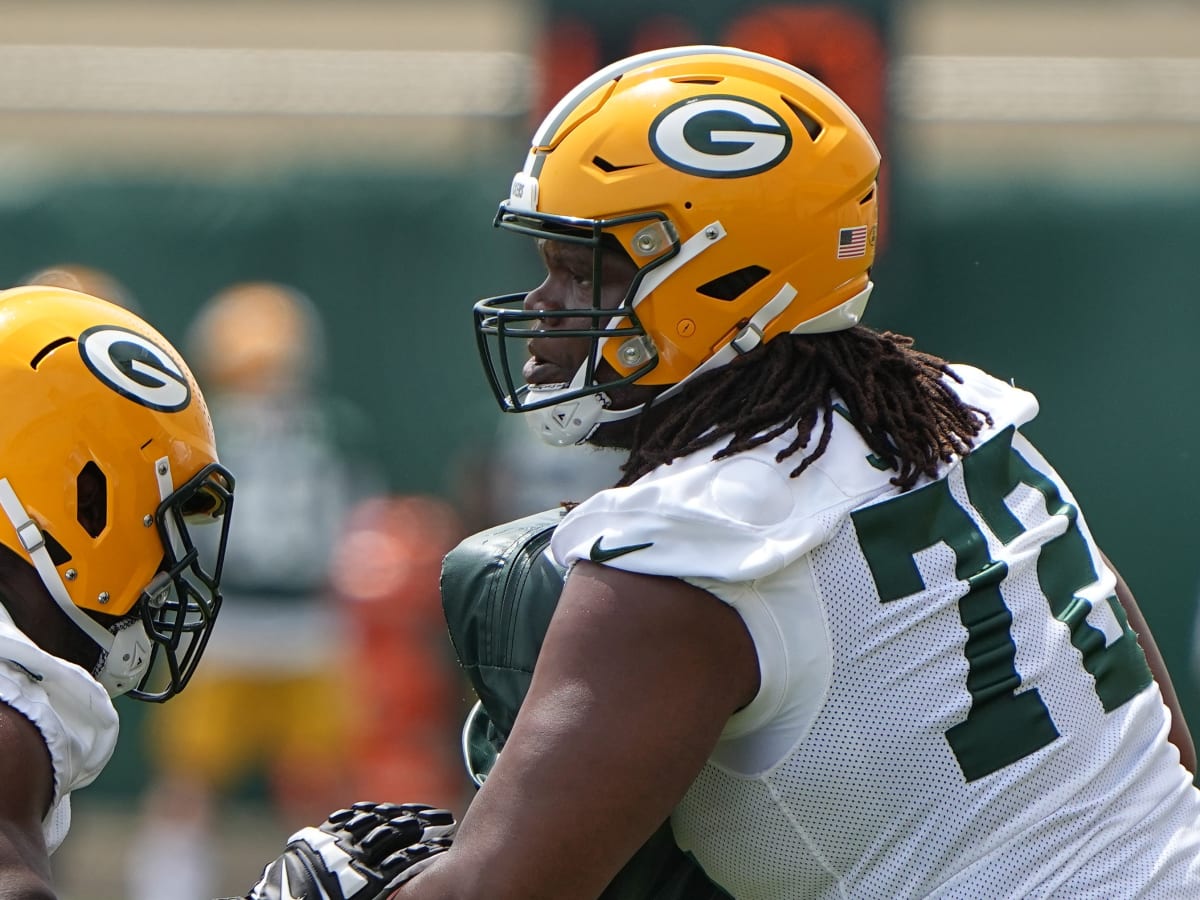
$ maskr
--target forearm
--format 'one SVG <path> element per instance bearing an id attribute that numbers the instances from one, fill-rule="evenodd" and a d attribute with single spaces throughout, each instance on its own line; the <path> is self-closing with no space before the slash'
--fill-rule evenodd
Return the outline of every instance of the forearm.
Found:
<path id="1" fill-rule="evenodd" d="M 1197 770 L 1197 758 L 1194 742 L 1165 663 L 1149 628 L 1136 604 L 1129 605 L 1122 599 L 1131 628 L 1137 633 L 1139 643 L 1146 657 L 1167 707 L 1171 714 L 1171 723 L 1168 738 L 1179 750 L 1181 764 L 1194 775 Z M 1119 587 L 1125 584 L 1119 580 Z"/>
<path id="2" fill-rule="evenodd" d="M 0 701 L 0 900 L 53 900 L 51 865 L 41 822 L 51 806 L 54 778 L 49 752 L 39 729 L 27 718 L 11 706 Z"/>
<path id="3" fill-rule="evenodd" d="M 752 643 L 737 613 L 707 593 L 678 580 L 640 576 L 582 562 L 571 574 L 547 634 L 527 696 L 503 751 L 465 816 L 452 847 L 439 862 L 398 893 L 397 900 L 452 900 L 486 897 L 490 900 L 595 900 L 638 849 L 662 825 L 703 766 L 730 715 L 753 697 L 758 688 L 758 666 Z"/>
<path id="4" fill-rule="evenodd" d="M 34 840 L 10 823 L 0 823 L 0 900 L 55 900 L 48 858 L 40 841 Z"/>
<path id="5" fill-rule="evenodd" d="M 1194 742 L 1183 713 L 1168 670 L 1151 631 L 1130 589 L 1120 574 L 1108 559 L 1104 557 L 1105 562 L 1115 575 L 1117 594 L 1131 627 L 1138 637 L 1138 641 L 1161 692 L 1164 702 L 1171 714 L 1169 740 L 1178 748 L 1181 764 L 1194 775 L 1197 770 L 1197 758 Z"/>

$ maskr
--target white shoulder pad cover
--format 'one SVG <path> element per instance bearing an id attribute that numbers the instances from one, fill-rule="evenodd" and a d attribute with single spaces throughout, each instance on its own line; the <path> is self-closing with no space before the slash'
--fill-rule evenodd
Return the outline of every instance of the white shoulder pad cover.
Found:
<path id="1" fill-rule="evenodd" d="M 561 566 L 588 559 L 637 573 L 731 582 L 748 581 L 774 573 L 824 541 L 843 513 L 895 490 L 890 481 L 895 472 L 872 465 L 872 453 L 845 416 L 833 415 L 833 433 L 826 453 L 799 477 L 789 477 L 807 453 L 804 449 L 778 463 L 776 456 L 794 437 L 789 433 L 757 448 L 720 460 L 712 459 L 721 442 L 653 471 L 630 486 L 600 491 L 568 513 L 554 534 L 550 553 Z M 988 411 L 994 422 L 979 436 L 981 441 L 1010 424 L 1019 427 L 1037 414 L 1035 397 L 970 366 L 954 366 L 963 383 L 948 382 L 965 402 Z"/>
<path id="2" fill-rule="evenodd" d="M 601 491 L 568 513 L 554 534 L 550 552 L 564 566 L 584 558 L 637 573 L 742 582 L 764 577 L 793 561 L 825 540 L 833 509 L 861 502 L 861 493 L 887 492 L 889 472 L 831 471 L 824 459 L 797 478 L 788 477 L 803 455 L 776 462 L 774 457 L 788 442 L 783 438 L 727 459 L 712 460 L 717 445 L 657 469 L 629 487 Z M 835 426 L 834 440 L 860 442 L 852 428 Z"/>
<path id="3" fill-rule="evenodd" d="M 53 852 L 65 837 L 69 822 L 69 795 L 71 791 L 91 783 L 101 772 L 113 753 L 118 735 L 118 717 L 115 707 L 103 687 L 82 668 L 44 652 L 13 626 L 5 611 L 0 606 L 0 701 L 20 712 L 40 730 L 50 754 L 55 782 L 52 806 L 43 823 L 48 849 Z"/>

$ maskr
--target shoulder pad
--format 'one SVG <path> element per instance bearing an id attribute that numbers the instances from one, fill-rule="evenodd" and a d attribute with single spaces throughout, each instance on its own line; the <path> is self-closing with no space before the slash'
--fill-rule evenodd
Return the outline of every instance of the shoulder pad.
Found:
<path id="1" fill-rule="evenodd" d="M 565 510 L 556 508 L 479 532 L 464 540 L 444 558 L 441 579 L 442 603 L 449 633 L 460 663 L 495 727 L 506 738 L 526 693 L 548 623 L 561 593 L 565 570 L 554 563 L 546 552 L 550 538 Z"/>

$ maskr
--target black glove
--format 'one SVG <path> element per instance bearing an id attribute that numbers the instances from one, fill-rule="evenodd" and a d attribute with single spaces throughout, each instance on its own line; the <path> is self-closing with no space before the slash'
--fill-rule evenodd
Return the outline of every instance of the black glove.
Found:
<path id="1" fill-rule="evenodd" d="M 307 827 L 292 835 L 284 852 L 265 868 L 262 877 L 243 900 L 382 900 L 429 865 L 437 855 L 450 847 L 456 824 L 451 812 L 419 804 L 380 804 L 361 802 L 332 814 L 318 827 Z"/>

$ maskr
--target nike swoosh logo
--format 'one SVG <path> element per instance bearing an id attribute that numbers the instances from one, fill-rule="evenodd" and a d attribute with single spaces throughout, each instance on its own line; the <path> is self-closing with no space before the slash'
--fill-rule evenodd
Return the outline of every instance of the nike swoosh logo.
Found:
<path id="1" fill-rule="evenodd" d="M 281 865 L 280 891 L 281 900 L 299 900 L 292 891 L 289 880 L 286 862 Z"/>
<path id="2" fill-rule="evenodd" d="M 653 542 L 649 542 L 605 549 L 601 545 L 603 538 L 599 536 L 591 547 L 589 557 L 592 562 L 603 563 L 624 555 L 653 546 Z"/>

